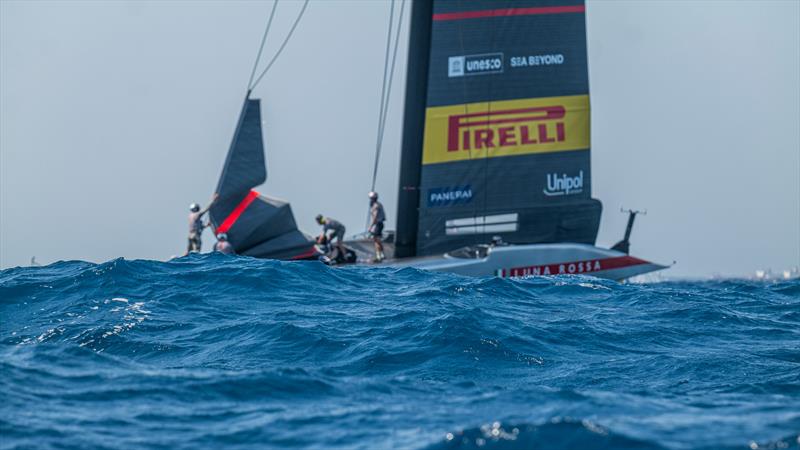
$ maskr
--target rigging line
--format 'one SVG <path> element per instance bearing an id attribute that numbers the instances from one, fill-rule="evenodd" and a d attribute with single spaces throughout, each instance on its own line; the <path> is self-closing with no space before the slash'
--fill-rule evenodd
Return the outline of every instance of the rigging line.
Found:
<path id="1" fill-rule="evenodd" d="M 373 175 L 372 190 L 374 191 L 375 187 L 380 158 L 382 151 L 382 145 L 390 102 L 390 98 L 398 48 L 401 29 L 403 21 L 403 16 L 405 4 L 405 0 L 401 0 L 401 4 L 400 13 L 396 30 L 393 50 L 392 61 L 389 71 L 385 102 L 380 120 L 378 144 L 376 154 L 375 165 Z"/>
<path id="2" fill-rule="evenodd" d="M 250 88 L 251 90 L 255 88 L 264 76 L 276 61 L 278 57 L 284 49 L 300 21 L 304 13 L 309 2 L 309 0 L 305 0 L 301 10 L 291 28 L 289 32 L 276 53 L 270 61 L 266 67 L 261 73 L 253 84 Z"/>
<path id="3" fill-rule="evenodd" d="M 391 0 L 390 8 L 389 23 L 387 34 L 382 82 L 381 97 L 379 112 L 376 141 L 376 146 L 371 186 L 370 190 L 374 191 L 375 189 L 381 141 L 381 125 L 383 121 L 383 117 L 384 105 L 386 101 L 386 94 L 387 74 L 390 46 L 391 48 L 391 37 L 393 24 L 394 6 L 394 0 Z M 369 228 L 372 209 L 368 208 L 365 224 L 365 228 Z"/>
<path id="4" fill-rule="evenodd" d="M 266 26 L 263 34 L 261 42 L 251 73 L 250 78 L 248 82 L 248 91 L 252 91 L 252 85 L 253 79 L 255 75 L 259 60 L 260 61 L 265 42 L 273 20 L 277 7 L 279 0 L 275 0 Z"/>
<path id="5" fill-rule="evenodd" d="M 393 77 L 396 60 L 400 34 L 403 20 L 403 15 L 405 3 L 405 0 L 401 0 L 401 5 L 397 28 L 395 33 L 395 37 L 392 61 L 389 72 L 389 77 L 386 95 L 386 99 L 382 116 L 382 122 L 380 126 L 380 135 L 379 139 L 380 145 L 377 158 L 379 160 L 381 150 L 388 113 Z"/>
<path id="6" fill-rule="evenodd" d="M 381 98 L 379 112 L 376 142 L 375 156 L 372 179 L 371 190 L 374 190 L 376 180 L 379 154 L 380 152 L 380 132 L 384 107 L 386 100 L 386 94 L 387 74 L 391 44 L 392 31 L 394 20 L 393 21 L 394 11 L 394 0 L 391 0 L 389 23 L 386 42 L 384 64 L 382 81 Z"/>
<path id="7" fill-rule="evenodd" d="M 381 103 L 379 109 L 379 113 L 378 130 L 379 130 L 383 115 L 383 111 L 386 100 L 387 70 L 388 68 L 389 54 L 391 46 L 391 40 L 392 30 L 394 22 L 393 18 L 394 14 L 394 8 L 395 0 L 391 0 L 391 4 L 389 20 L 389 27 L 388 27 L 384 61 L 384 65 L 382 81 L 381 98 Z"/>
<path id="8" fill-rule="evenodd" d="M 374 192 L 377 174 L 380 158 L 382 151 L 382 144 L 385 132 L 385 128 L 388 115 L 388 111 L 390 103 L 389 101 L 391 92 L 393 78 L 396 59 L 402 22 L 402 16 L 405 4 L 405 0 L 401 0 L 400 19 L 399 17 L 398 26 L 396 30 L 392 61 L 390 69 L 386 95 L 386 101 L 384 105 L 382 119 L 379 132 L 379 145 L 376 154 L 375 169 L 374 169 L 372 189 Z"/>

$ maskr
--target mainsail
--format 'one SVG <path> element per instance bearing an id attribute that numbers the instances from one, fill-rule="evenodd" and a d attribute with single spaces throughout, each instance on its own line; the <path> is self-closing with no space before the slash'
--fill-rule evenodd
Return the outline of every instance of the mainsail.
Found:
<path id="1" fill-rule="evenodd" d="M 590 145 L 590 118 L 584 1 L 580 0 L 428 0 L 414 3 L 411 30 L 403 151 L 401 166 L 397 238 L 397 256 L 426 255 L 445 252 L 461 246 L 488 242 L 493 235 L 500 235 L 508 243 L 595 242 L 602 207 L 600 202 L 591 198 Z"/>
<path id="2" fill-rule="evenodd" d="M 251 189 L 265 182 L 267 177 L 261 126 L 260 100 L 247 98 L 244 103 L 216 191 L 219 196 L 209 212 L 215 233 L 226 233 L 237 254 L 264 258 L 287 259 L 298 259 L 310 256 L 312 252 L 312 241 L 298 229 L 289 203 L 261 195 Z"/>

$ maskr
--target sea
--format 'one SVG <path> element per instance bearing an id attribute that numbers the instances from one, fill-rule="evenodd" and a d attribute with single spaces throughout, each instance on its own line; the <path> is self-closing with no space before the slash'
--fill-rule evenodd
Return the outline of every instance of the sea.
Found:
<path id="1" fill-rule="evenodd" d="M 99 264 L 67 260 L 42 267 L 9 268 L 0 272 L 0 448 L 64 449 L 329 448 L 380 449 L 800 449 L 800 280 L 770 282 L 732 279 L 624 284 L 585 276 L 532 277 L 515 279 L 475 278 L 409 269 L 366 267 L 329 268 L 318 262 L 282 262 L 203 253 L 166 262 L 117 259 Z"/>

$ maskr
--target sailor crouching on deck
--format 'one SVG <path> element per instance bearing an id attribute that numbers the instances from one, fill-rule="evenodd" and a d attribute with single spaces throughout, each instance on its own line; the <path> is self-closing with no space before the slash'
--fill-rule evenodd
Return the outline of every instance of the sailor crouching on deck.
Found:
<path id="1" fill-rule="evenodd" d="M 201 210 L 200 205 L 196 203 L 192 203 L 190 206 L 190 213 L 188 217 L 189 223 L 189 231 L 187 251 L 186 250 L 185 256 L 192 252 L 201 252 L 202 242 L 201 237 L 204 229 L 209 226 L 209 222 L 203 223 L 202 218 L 209 210 L 219 197 L 219 194 L 214 194 L 209 204 L 206 208 Z"/>
<path id="2" fill-rule="evenodd" d="M 370 204 L 370 223 L 369 232 L 373 239 L 375 250 L 375 257 L 374 262 L 379 263 L 385 259 L 384 250 L 382 242 L 382 233 L 386 217 L 384 209 L 382 205 L 378 200 L 378 194 L 373 191 L 368 193 Z"/>
<path id="3" fill-rule="evenodd" d="M 226 254 L 235 254 L 235 251 L 233 247 L 227 240 L 227 236 L 224 232 L 217 235 L 218 242 L 215 245 L 214 250 L 221 253 Z"/>
<path id="4" fill-rule="evenodd" d="M 338 252 L 338 255 L 345 255 L 346 253 L 342 242 L 345 234 L 345 226 L 337 220 L 328 217 L 324 217 L 320 213 L 316 218 L 317 223 L 323 226 L 322 234 L 318 237 L 318 243 L 325 241 L 329 243 L 333 243 Z M 335 244 L 333 241 L 335 237 Z"/>

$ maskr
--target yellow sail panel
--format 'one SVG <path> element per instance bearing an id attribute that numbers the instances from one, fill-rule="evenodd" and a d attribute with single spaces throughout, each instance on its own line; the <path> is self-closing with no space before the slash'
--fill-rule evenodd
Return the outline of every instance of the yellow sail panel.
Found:
<path id="1" fill-rule="evenodd" d="M 423 164 L 434 164 L 484 158 L 588 149 L 590 145 L 590 111 L 588 94 L 562 97 L 533 98 L 432 107 L 426 108 L 423 157 Z"/>

